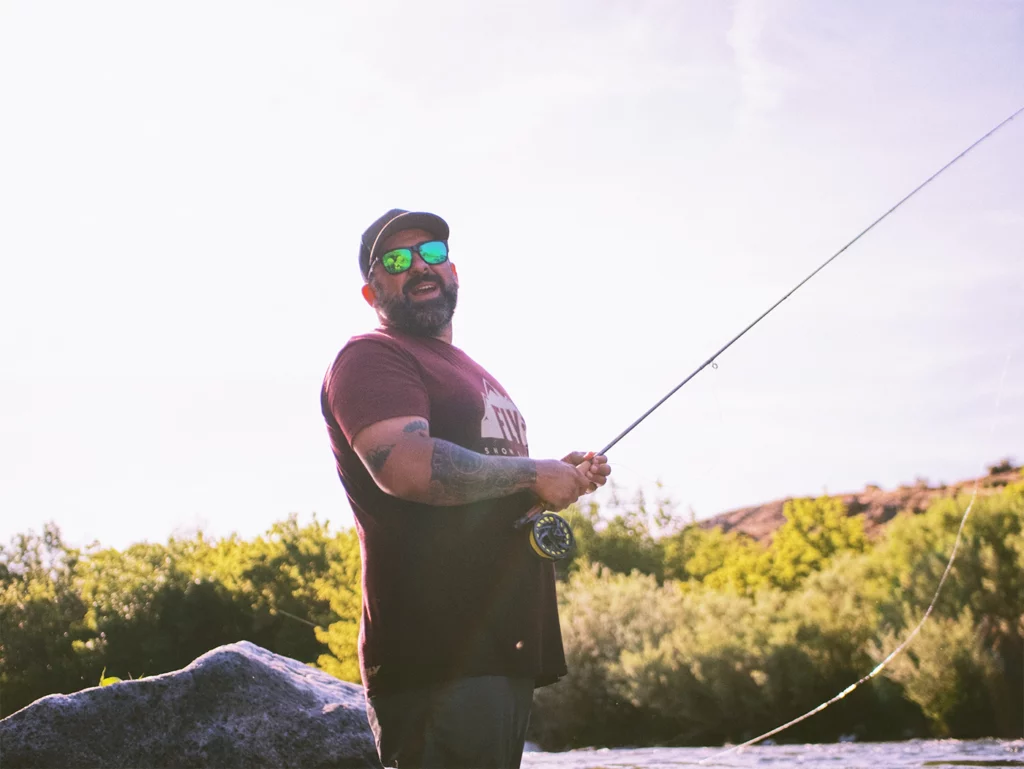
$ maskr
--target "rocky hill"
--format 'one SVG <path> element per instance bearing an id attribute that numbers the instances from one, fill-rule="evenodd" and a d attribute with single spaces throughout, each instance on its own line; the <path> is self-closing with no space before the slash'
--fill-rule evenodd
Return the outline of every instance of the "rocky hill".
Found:
<path id="1" fill-rule="evenodd" d="M 988 475 L 975 479 L 964 480 L 950 485 L 931 486 L 923 480 L 912 486 L 905 486 L 889 491 L 870 485 L 862 491 L 835 495 L 845 503 L 850 515 L 863 515 L 865 530 L 869 537 L 875 537 L 885 524 L 903 510 L 916 514 L 922 512 L 937 498 L 972 492 L 977 481 L 979 495 L 991 493 L 1012 482 L 1024 480 L 1024 467 L 1013 467 L 1007 460 L 992 466 Z M 722 513 L 698 522 L 702 528 L 721 528 L 724 532 L 737 531 L 759 541 L 768 541 L 785 520 L 783 509 L 788 498 Z"/>

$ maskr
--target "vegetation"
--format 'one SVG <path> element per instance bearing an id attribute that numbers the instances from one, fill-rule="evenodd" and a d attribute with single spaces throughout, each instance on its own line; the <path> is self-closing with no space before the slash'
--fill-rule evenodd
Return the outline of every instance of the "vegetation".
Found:
<path id="1" fill-rule="evenodd" d="M 871 542 L 864 535 L 862 522 L 834 498 L 792 500 L 785 508 L 786 522 L 766 544 L 680 520 L 665 501 L 650 506 L 641 497 L 600 510 L 593 504 L 567 511 L 580 543 L 574 559 L 559 566 L 562 625 L 571 676 L 536 693 L 531 738 L 552 749 L 589 745 L 710 744 L 748 739 L 816 706 L 860 678 L 896 647 L 922 618 L 945 567 L 968 499 L 943 497 L 922 514 L 900 514 Z M 5 716 L 43 695 L 178 669 L 215 646 L 243 639 L 319 667 L 345 680 L 358 681 L 355 647 L 360 613 L 359 546 L 354 530 L 334 531 L 316 519 L 303 526 L 293 516 L 254 540 L 193 538 L 117 549 L 66 546 L 56 526 L 17 537 L 0 551 L 0 716 Z M 953 571 L 929 620 L 910 648 L 873 679 L 833 707 L 779 736 L 784 740 L 832 740 L 847 733 L 867 738 L 1019 736 L 1024 674 L 1024 479 L 991 488 L 974 506 Z"/>
<path id="2" fill-rule="evenodd" d="M 334 532 L 316 519 L 302 527 L 293 516 L 251 542 L 232 537 L 212 543 L 200 533 L 191 539 L 171 539 L 166 545 L 136 544 L 121 552 L 96 546 L 80 550 L 65 545 L 56 526 L 48 525 L 41 536 L 24 534 L 0 549 L 0 712 L 3 717 L 46 694 L 75 692 L 101 679 L 137 677 L 179 669 L 218 645 L 246 639 L 275 652 L 320 665 L 337 676 L 358 682 L 358 669 L 354 660 L 355 632 L 360 614 L 359 545 L 354 530 Z"/>

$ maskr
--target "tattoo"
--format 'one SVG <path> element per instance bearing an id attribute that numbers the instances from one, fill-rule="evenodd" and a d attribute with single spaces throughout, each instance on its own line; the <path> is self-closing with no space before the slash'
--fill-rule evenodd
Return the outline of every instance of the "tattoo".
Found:
<path id="1" fill-rule="evenodd" d="M 377 447 L 367 453 L 367 461 L 374 473 L 379 473 L 382 469 L 395 445 L 385 445 Z"/>
<path id="2" fill-rule="evenodd" d="M 452 505 L 463 504 L 484 499 L 499 498 L 528 487 L 536 480 L 536 466 L 533 460 L 526 458 L 490 458 L 444 440 L 435 440 L 431 463 L 430 497 L 432 503 Z"/>
<path id="3" fill-rule="evenodd" d="M 405 433 L 419 432 L 425 436 L 429 427 L 427 422 L 423 420 L 416 420 L 404 426 L 403 431 Z"/>

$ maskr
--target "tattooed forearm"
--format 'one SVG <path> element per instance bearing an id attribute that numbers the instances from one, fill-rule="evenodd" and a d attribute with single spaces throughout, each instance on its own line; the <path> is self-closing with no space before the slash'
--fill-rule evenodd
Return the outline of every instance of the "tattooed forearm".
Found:
<path id="1" fill-rule="evenodd" d="M 502 497 L 528 487 L 536 481 L 536 466 L 533 460 L 526 458 L 502 457 L 487 457 L 444 440 L 435 440 L 431 462 L 430 504 L 457 505 L 485 499 Z"/>
<path id="2" fill-rule="evenodd" d="M 373 472 L 378 473 L 382 470 L 395 444 L 379 446 L 368 452 L 367 451 L 366 460 Z"/>

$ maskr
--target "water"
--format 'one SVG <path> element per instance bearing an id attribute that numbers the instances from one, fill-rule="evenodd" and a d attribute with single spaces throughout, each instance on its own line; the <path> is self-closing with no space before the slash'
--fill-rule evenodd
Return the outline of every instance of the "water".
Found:
<path id="1" fill-rule="evenodd" d="M 1007 741 L 914 740 L 903 742 L 879 743 L 856 743 L 755 746 L 723 755 L 724 748 L 670 748 L 586 749 L 560 753 L 526 752 L 521 765 L 527 769 L 665 769 L 697 766 L 703 759 L 711 759 L 702 766 L 742 769 L 796 767 L 803 769 L 897 769 L 905 767 L 1024 767 L 1024 740 Z"/>

